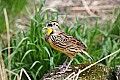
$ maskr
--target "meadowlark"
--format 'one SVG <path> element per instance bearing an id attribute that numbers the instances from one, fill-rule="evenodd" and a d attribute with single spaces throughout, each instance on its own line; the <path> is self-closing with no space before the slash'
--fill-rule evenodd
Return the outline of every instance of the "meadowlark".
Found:
<path id="1" fill-rule="evenodd" d="M 65 54 L 71 59 L 67 66 L 66 65 L 66 69 L 62 72 L 65 72 L 66 71 L 73 60 L 74 56 L 78 53 L 83 53 L 87 55 L 91 60 L 93 58 L 86 52 L 86 48 L 84 44 L 80 41 L 72 36 L 71 36 L 67 34 L 65 34 L 65 33 L 60 31 L 58 22 L 56 21 L 50 21 L 45 25 L 47 26 L 43 28 L 46 29 L 47 29 L 47 33 L 45 37 L 45 41 L 49 43 L 52 48 L 59 51 L 64 53 Z M 64 63 L 65 64 L 66 64 L 68 57 Z"/>

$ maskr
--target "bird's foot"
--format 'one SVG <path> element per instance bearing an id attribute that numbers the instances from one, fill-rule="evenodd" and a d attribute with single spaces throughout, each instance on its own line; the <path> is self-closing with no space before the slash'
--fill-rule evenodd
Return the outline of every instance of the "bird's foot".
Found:
<path id="1" fill-rule="evenodd" d="M 57 72 L 57 74 L 63 74 L 67 71 L 66 70 L 62 70 L 64 71 Z"/>
<path id="2" fill-rule="evenodd" d="M 64 68 L 66 68 L 67 64 L 66 66 L 66 63 L 68 59 L 68 57 L 67 57 L 64 63 L 62 64 L 64 65 L 60 65 L 59 68 L 59 69 Z"/>
<path id="3" fill-rule="evenodd" d="M 64 74 L 67 70 L 65 66 L 62 66 L 63 67 L 58 69 L 60 69 L 59 73 L 58 71 L 57 74 Z"/>
<path id="4" fill-rule="evenodd" d="M 59 69 L 66 68 L 66 64 L 62 64 L 64 65 L 60 65 L 59 68 Z"/>
<path id="5" fill-rule="evenodd" d="M 69 71 L 68 68 L 69 68 L 71 63 L 73 60 L 72 58 L 67 66 L 66 64 L 68 57 L 64 63 L 62 63 L 64 64 L 59 67 L 60 72 L 56 72 L 61 74 L 67 72 L 65 71 Z"/>
<path id="6" fill-rule="evenodd" d="M 61 71 L 57 72 L 57 74 L 63 74 L 67 71 L 71 71 L 71 69 L 67 69 L 70 67 L 68 66 L 61 66 L 63 67 L 58 69 Z"/>

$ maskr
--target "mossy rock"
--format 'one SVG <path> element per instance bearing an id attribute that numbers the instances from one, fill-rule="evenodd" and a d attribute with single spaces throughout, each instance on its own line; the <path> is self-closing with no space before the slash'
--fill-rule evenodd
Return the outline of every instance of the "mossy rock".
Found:
<path id="1" fill-rule="evenodd" d="M 115 74 L 116 71 L 113 70 L 116 70 L 110 67 L 98 65 L 97 64 L 95 65 L 81 73 L 79 76 L 78 80 L 117 80 L 114 74 Z M 79 72 L 78 71 L 83 69 L 91 64 L 92 63 L 82 63 L 84 64 L 79 64 L 70 66 L 68 70 L 64 73 L 57 73 L 59 72 L 63 70 L 64 69 L 60 69 L 59 67 L 54 68 L 53 70 L 46 74 L 45 74 L 41 80 L 63 80 L 67 78 L 67 80 L 74 80 L 75 78 L 76 77 L 72 77 Z"/>

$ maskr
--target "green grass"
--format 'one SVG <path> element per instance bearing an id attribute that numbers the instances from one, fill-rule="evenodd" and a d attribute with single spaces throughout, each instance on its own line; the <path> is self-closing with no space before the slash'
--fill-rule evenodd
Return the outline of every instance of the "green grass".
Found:
<path id="1" fill-rule="evenodd" d="M 26 31 L 18 31 L 14 37 L 11 37 L 11 63 L 12 71 L 17 72 L 15 73 L 20 73 L 21 68 L 24 68 L 27 72 L 29 76 L 30 76 L 32 80 L 39 80 L 42 76 L 48 72 L 56 66 L 62 65 L 62 64 L 65 60 L 66 57 L 67 56 L 62 53 L 52 49 L 49 45 L 49 44 L 44 41 L 45 31 L 41 29 L 46 25 L 44 24 L 50 20 L 58 20 L 58 18 L 59 12 L 47 11 L 42 12 L 42 10 L 41 10 L 44 5 L 44 1 L 39 9 L 39 11 L 38 12 L 35 5 L 36 14 L 34 18 L 32 19 L 31 20 L 31 24 L 27 24 L 29 25 L 29 29 Z M 110 21 L 103 24 L 97 23 L 97 22 L 91 26 L 89 26 L 89 24 L 86 19 L 84 19 L 80 22 L 76 17 L 76 21 L 75 21 L 71 23 L 70 21 L 69 25 L 66 24 L 66 20 L 64 18 L 64 23 L 60 25 L 61 30 L 68 34 L 69 34 L 79 39 L 80 40 L 87 46 L 87 50 L 90 55 L 94 58 L 94 62 L 98 60 L 119 49 L 120 47 L 120 27 L 117 25 L 120 25 L 120 23 L 117 21 L 120 21 L 120 14 L 115 17 L 117 17 L 115 22 L 113 23 Z M 120 64 L 120 55 L 119 53 L 101 62 L 101 64 L 108 66 L 115 66 Z M 79 54 L 77 55 L 76 55 L 72 64 L 78 64 L 86 62 L 91 62 L 91 61 L 88 57 L 84 55 Z M 4 49 L 2 52 L 3 58 L 7 68 L 7 49 Z M 26 78 L 23 74 L 22 80 L 26 80 Z M 11 80 L 16 80 L 16 76 L 12 76 L 13 79 Z M 117 31 L 113 31 L 116 29 L 117 27 Z M 54 16 L 52 15 L 53 13 L 54 15 Z"/>

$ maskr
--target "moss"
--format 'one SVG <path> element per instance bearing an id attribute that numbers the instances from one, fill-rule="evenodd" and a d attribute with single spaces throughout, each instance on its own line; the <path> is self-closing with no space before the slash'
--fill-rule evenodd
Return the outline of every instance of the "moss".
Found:
<path id="1" fill-rule="evenodd" d="M 79 75 L 79 80 L 106 80 L 109 76 L 109 70 L 110 72 L 111 68 L 105 66 L 95 65 L 93 66 Z M 76 65 L 71 66 L 74 68 L 75 72 L 79 72 L 77 71 L 79 70 L 74 67 L 79 67 L 80 70 L 81 68 L 81 70 L 86 67 L 90 65 L 92 63 L 86 63 L 82 64 Z"/>

